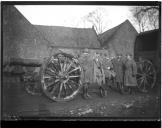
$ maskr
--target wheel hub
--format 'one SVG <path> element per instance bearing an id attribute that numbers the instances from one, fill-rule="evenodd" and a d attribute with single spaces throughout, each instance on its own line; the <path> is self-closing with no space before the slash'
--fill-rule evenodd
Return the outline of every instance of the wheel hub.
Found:
<path id="1" fill-rule="evenodd" d="M 68 76 L 65 72 L 60 72 L 59 75 L 59 79 L 61 82 L 65 82 L 68 81 L 69 77 Z"/>

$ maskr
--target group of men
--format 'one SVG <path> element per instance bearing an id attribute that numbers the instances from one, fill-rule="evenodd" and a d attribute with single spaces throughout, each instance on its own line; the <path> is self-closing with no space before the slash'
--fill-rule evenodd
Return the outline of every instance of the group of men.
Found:
<path id="1" fill-rule="evenodd" d="M 85 99 L 90 98 L 90 95 L 88 93 L 88 87 L 90 83 L 96 83 L 100 86 L 99 87 L 101 94 L 101 96 L 105 96 L 106 94 L 105 90 L 103 85 L 106 84 L 105 80 L 107 76 L 109 79 L 114 78 L 114 80 L 117 85 L 117 87 L 121 89 L 122 87 L 127 86 L 136 86 L 137 84 L 136 79 L 137 67 L 135 62 L 133 59 L 131 54 L 127 54 L 126 56 L 122 56 L 121 54 L 117 54 L 117 55 L 118 56 L 109 58 L 106 54 L 104 54 L 96 52 L 94 56 L 92 58 L 92 55 L 90 54 L 88 49 L 85 49 L 79 58 L 79 61 L 83 69 L 82 84 L 84 85 L 83 88 L 83 96 Z"/>
<path id="2" fill-rule="evenodd" d="M 127 56 L 123 56 L 120 54 L 118 54 L 116 58 L 112 59 L 112 61 L 114 68 L 113 66 L 115 73 L 116 71 L 115 81 L 117 85 L 118 88 L 122 91 L 123 88 L 124 90 L 124 87 L 130 87 L 137 86 L 136 76 L 137 72 L 137 67 L 136 63 L 133 59 L 132 55 L 130 54 L 125 55 Z"/>

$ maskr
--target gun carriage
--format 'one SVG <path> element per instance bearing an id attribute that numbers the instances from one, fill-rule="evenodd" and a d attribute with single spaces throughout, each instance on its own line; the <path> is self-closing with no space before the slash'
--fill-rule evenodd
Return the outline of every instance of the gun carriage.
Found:
<path id="1" fill-rule="evenodd" d="M 13 75 L 19 75 L 21 79 L 24 83 L 25 87 L 28 92 L 33 94 L 37 94 L 35 90 L 39 90 L 46 94 L 46 96 L 55 101 L 67 101 L 73 99 L 78 93 L 82 86 L 82 67 L 78 59 L 81 54 L 83 49 L 86 48 L 77 47 L 50 46 L 48 45 L 53 43 L 54 39 L 53 35 L 50 36 L 50 32 L 49 31 L 45 34 L 40 33 L 44 30 L 43 26 L 38 32 L 36 28 L 41 26 L 34 26 L 23 17 L 14 7 L 9 7 L 4 7 L 3 16 L 3 49 L 3 78 L 8 72 L 12 75 L 12 67 L 18 67 L 14 70 L 22 69 L 20 74 L 20 72 Z M 92 39 L 90 46 L 88 48 L 90 52 L 91 57 L 93 58 L 96 52 L 104 54 L 105 53 L 109 55 L 109 52 L 117 52 L 118 49 L 115 45 L 121 45 L 123 47 L 118 50 L 123 49 L 127 50 L 124 44 L 128 44 L 129 48 L 134 52 L 134 58 L 137 63 L 138 70 L 137 71 L 137 80 L 139 89 L 143 92 L 147 91 L 155 86 L 157 78 L 157 71 L 159 71 L 160 59 L 160 35 L 159 29 L 151 32 L 140 34 L 136 37 L 135 47 L 133 43 L 128 43 L 126 38 L 131 36 L 125 34 L 125 33 L 130 34 L 134 29 L 128 21 L 127 21 L 114 28 L 119 32 L 114 33 L 113 37 L 109 42 L 113 39 L 114 41 L 110 42 L 117 43 L 113 45 L 111 44 L 113 48 L 109 50 L 109 48 L 101 49 L 103 48 L 90 48 L 91 44 L 95 44 L 92 37 L 97 38 L 96 36 L 87 36 L 93 33 L 88 30 L 84 31 L 80 29 L 76 31 L 74 28 L 70 30 L 66 28 L 59 31 L 57 27 L 53 30 L 54 34 L 60 38 L 62 42 L 66 44 L 66 41 L 71 39 L 76 40 L 78 47 L 83 45 L 78 43 L 81 42 L 86 46 L 87 42 L 83 38 L 83 34 L 87 39 Z M 64 35 L 68 40 L 65 40 L 61 35 Z M 123 40 L 121 44 L 120 39 L 125 36 Z M 81 36 L 77 40 L 75 39 L 77 36 Z M 71 33 L 76 37 L 72 38 Z M 148 40 L 144 39 L 145 34 Z M 137 35 L 133 33 L 133 38 Z M 93 86 L 94 81 L 90 82 Z M 48 28 L 50 31 L 54 28 Z M 154 42 L 158 42 L 155 46 Z M 49 38 L 44 38 L 45 35 Z M 70 36 L 67 35 L 68 31 Z M 144 42 L 149 42 L 149 46 L 147 43 Z M 49 42 L 50 39 L 53 42 Z M 146 49 L 140 49 L 142 48 L 148 48 Z M 36 84 L 39 86 L 34 86 Z M 57 31 L 59 33 L 55 33 Z M 129 40 L 133 40 L 132 38 Z M 113 50 L 116 49 L 117 51 Z"/>
<path id="2" fill-rule="evenodd" d="M 82 67 L 79 62 L 78 60 L 78 56 L 82 53 L 83 49 L 83 48 L 78 49 L 74 48 L 73 49 L 65 48 L 56 48 L 53 46 L 52 48 L 54 52 L 51 52 L 48 57 L 40 61 L 41 60 L 23 59 L 10 59 L 10 61 L 9 65 L 12 66 L 22 66 L 24 70 L 24 71 L 21 75 L 27 91 L 32 94 L 40 94 L 40 88 L 45 95 L 46 93 L 46 96 L 54 101 L 68 101 L 74 98 L 78 93 L 82 86 L 82 80 L 81 82 L 82 72 Z M 152 62 L 153 61 L 146 58 L 145 58 L 139 61 L 138 61 L 140 57 L 138 53 L 138 58 L 135 53 L 135 58 L 137 61 L 138 72 L 137 75 L 137 80 L 139 89 L 143 92 L 147 91 L 151 88 L 153 88 L 156 82 L 156 71 L 155 67 Z M 108 52 L 106 51 L 108 50 L 99 49 L 89 49 L 91 55 L 93 58 L 96 51 L 103 54 Z M 37 91 L 39 87 L 39 93 L 35 91 L 34 90 L 35 84 L 40 84 L 37 86 L 40 86 L 36 89 Z M 125 90 L 125 93 L 128 93 L 128 90 Z M 110 67 L 108 67 L 108 70 L 110 70 Z M 115 77 L 115 75 L 111 76 L 114 77 Z M 110 76 L 106 76 L 106 77 L 110 77 Z M 93 80 L 92 83 L 90 84 L 93 84 Z M 27 69 L 29 68 L 30 70 Z"/>

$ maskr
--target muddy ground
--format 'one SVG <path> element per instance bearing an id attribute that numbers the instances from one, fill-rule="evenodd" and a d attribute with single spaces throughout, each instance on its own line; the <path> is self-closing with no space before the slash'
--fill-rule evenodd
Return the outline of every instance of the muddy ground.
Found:
<path id="1" fill-rule="evenodd" d="M 7 83 L 3 84 L 3 95 L 3 119 L 7 120 L 14 119 L 14 120 L 23 119 L 19 117 L 25 117 L 23 118 L 32 117 L 87 117 L 108 117 L 109 119 L 113 118 L 130 119 L 160 119 L 161 108 L 160 104 L 161 100 L 160 89 L 160 84 L 156 85 L 155 89 L 148 93 L 141 93 L 135 89 L 131 95 L 121 95 L 114 87 L 113 89 L 107 88 L 107 96 L 103 98 L 99 95 L 99 90 L 94 91 L 90 91 L 91 99 L 86 100 L 82 98 L 81 94 L 78 94 L 73 100 L 66 102 L 54 102 L 46 97 L 45 95 L 37 96 L 33 96 L 27 93 L 23 87 L 23 83 L 12 83 L 12 81 L 8 81 Z"/>

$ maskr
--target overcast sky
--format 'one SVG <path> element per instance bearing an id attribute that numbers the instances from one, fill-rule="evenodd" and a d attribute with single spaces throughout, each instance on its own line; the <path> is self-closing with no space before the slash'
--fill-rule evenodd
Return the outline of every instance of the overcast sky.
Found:
<path id="1" fill-rule="evenodd" d="M 38 5 L 17 5 L 16 8 L 33 24 L 42 25 L 57 26 L 76 27 L 82 28 L 86 27 L 87 28 L 91 28 L 92 26 L 92 24 L 88 23 L 84 24 L 82 18 L 90 12 L 91 12 L 98 8 L 102 8 L 104 10 L 104 14 L 103 12 L 104 17 L 103 22 L 104 20 L 105 27 L 104 31 L 105 31 L 120 24 L 126 20 L 127 19 L 131 22 L 138 32 L 138 29 L 136 25 L 133 21 L 133 18 L 131 13 L 129 9 L 130 9 L 130 6 L 99 6 L 91 5 L 93 6 L 83 5 Z"/>

